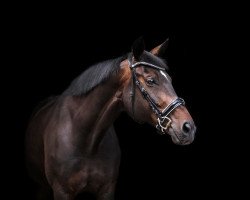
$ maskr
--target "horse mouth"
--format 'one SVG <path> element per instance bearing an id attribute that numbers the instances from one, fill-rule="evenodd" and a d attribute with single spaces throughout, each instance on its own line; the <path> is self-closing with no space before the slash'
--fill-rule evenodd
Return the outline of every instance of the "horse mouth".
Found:
<path id="1" fill-rule="evenodd" d="M 192 143 L 194 139 L 194 137 L 192 135 L 183 137 L 182 134 L 177 133 L 173 128 L 170 128 L 170 131 L 169 129 L 168 133 L 171 137 L 172 140 L 174 144 L 181 145 L 188 145 Z"/>
<path id="2" fill-rule="evenodd" d="M 171 135 L 171 138 L 174 144 L 181 145 L 188 145 L 192 143 L 194 141 L 190 140 L 181 140 L 177 137 L 173 135 Z"/>

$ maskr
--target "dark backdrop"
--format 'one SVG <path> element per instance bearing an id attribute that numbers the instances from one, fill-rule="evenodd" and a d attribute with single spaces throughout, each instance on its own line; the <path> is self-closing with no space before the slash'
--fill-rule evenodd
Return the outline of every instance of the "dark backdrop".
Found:
<path id="1" fill-rule="evenodd" d="M 5 151 L 9 152 L 5 158 L 4 164 L 10 172 L 5 182 L 7 186 L 9 198 L 22 196 L 26 199 L 32 199 L 34 188 L 33 184 L 27 175 L 24 160 L 24 136 L 29 117 L 37 104 L 48 96 L 57 95 L 63 92 L 73 79 L 90 65 L 103 60 L 117 57 L 130 51 L 133 40 L 143 35 L 148 51 L 169 37 L 170 43 L 166 56 L 170 69 L 169 73 L 172 77 L 174 87 L 178 95 L 184 98 L 187 106 L 197 126 L 197 132 L 195 142 L 188 146 L 177 146 L 172 143 L 170 137 L 157 135 L 154 129 L 147 125 L 139 125 L 132 121 L 126 114 L 122 114 L 115 123 L 122 151 L 122 159 L 116 197 L 121 200 L 128 199 L 166 199 L 170 196 L 181 197 L 196 197 L 202 199 L 205 195 L 213 198 L 216 194 L 223 196 L 234 192 L 235 179 L 240 177 L 238 169 L 232 167 L 239 155 L 235 151 L 241 139 L 230 134 L 231 129 L 225 129 L 226 125 L 234 123 L 232 119 L 219 115 L 227 110 L 227 106 L 222 106 L 218 99 L 224 102 L 224 97 L 227 93 L 227 81 L 225 81 L 225 70 L 228 66 L 225 57 L 229 47 L 227 38 L 220 19 L 213 19 L 201 11 L 188 15 L 179 16 L 177 12 L 169 17 L 162 12 L 144 19 L 143 15 L 135 17 L 132 11 L 125 10 L 127 15 L 121 19 L 115 17 L 123 15 L 119 12 L 106 16 L 105 12 L 97 16 L 97 10 L 89 14 L 79 11 L 69 13 L 62 11 L 42 11 L 34 10 L 15 17 L 8 37 L 6 51 L 11 53 L 6 66 L 7 70 L 3 75 L 11 79 L 5 83 L 7 87 L 7 101 L 11 106 L 7 107 L 7 117 L 11 123 L 6 124 L 11 131 L 6 142 L 2 141 Z M 22 188 L 20 192 L 13 192 L 13 188 Z M 144 13 L 145 17 L 150 13 Z"/>

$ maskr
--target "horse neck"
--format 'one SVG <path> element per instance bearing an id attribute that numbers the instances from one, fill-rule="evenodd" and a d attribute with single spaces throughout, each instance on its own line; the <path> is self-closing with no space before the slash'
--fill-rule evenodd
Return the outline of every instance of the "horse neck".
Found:
<path id="1" fill-rule="evenodd" d="M 119 76 L 116 78 L 112 78 L 96 88 L 88 94 L 82 97 L 68 97 L 71 103 L 66 103 L 71 105 L 70 112 L 73 119 L 73 125 L 76 130 L 74 134 L 77 134 L 77 140 L 81 142 L 80 144 L 85 151 L 92 152 L 98 149 L 100 143 L 105 135 L 106 132 L 110 127 L 123 109 L 122 96 L 122 86 L 120 83 Z"/>

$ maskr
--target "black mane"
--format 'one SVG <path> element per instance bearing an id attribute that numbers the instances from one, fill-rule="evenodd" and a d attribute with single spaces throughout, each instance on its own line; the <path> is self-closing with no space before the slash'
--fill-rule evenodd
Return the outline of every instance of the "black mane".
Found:
<path id="1" fill-rule="evenodd" d="M 120 65 L 121 61 L 122 61 L 128 56 L 122 56 L 117 58 L 104 61 L 96 64 L 90 67 L 76 78 L 72 82 L 70 86 L 64 91 L 63 95 L 69 95 L 78 96 L 86 94 L 92 90 L 97 86 L 106 80 L 110 77 L 112 73 L 114 73 L 118 72 Z"/>
<path id="2" fill-rule="evenodd" d="M 125 60 L 128 56 L 126 55 L 120 57 L 102 62 L 101 62 L 90 67 L 76 78 L 72 82 L 68 88 L 63 92 L 63 95 L 67 95 L 80 96 L 86 94 L 105 81 L 110 77 L 112 73 L 117 73 L 119 70 L 121 61 Z M 141 56 L 140 62 L 141 61 L 151 63 L 163 68 L 168 69 L 168 67 L 165 60 L 153 55 L 150 53 L 146 51 L 145 50 Z"/>

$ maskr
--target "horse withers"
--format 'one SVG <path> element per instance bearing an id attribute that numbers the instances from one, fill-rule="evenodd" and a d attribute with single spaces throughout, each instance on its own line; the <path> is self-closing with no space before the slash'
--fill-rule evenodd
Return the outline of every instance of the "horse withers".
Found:
<path id="1" fill-rule="evenodd" d="M 38 198 L 43 199 L 68 200 L 76 198 L 78 194 L 86 192 L 92 194 L 99 200 L 110 200 L 114 199 L 115 188 L 119 172 L 120 156 L 120 148 L 113 124 L 120 113 L 124 111 L 136 121 L 154 125 L 160 134 L 169 134 L 175 144 L 184 145 L 190 144 L 194 139 L 196 128 L 183 100 L 177 96 L 172 85 L 170 77 L 167 72 L 168 68 L 161 56 L 166 48 L 168 41 L 156 47 L 149 52 L 144 49 L 144 43 L 141 38 L 133 43 L 132 51 L 125 56 L 102 62 L 92 66 L 77 77 L 61 95 L 50 99 L 33 114 L 28 127 L 26 137 L 26 145 L 27 165 L 30 175 L 39 185 Z"/>

